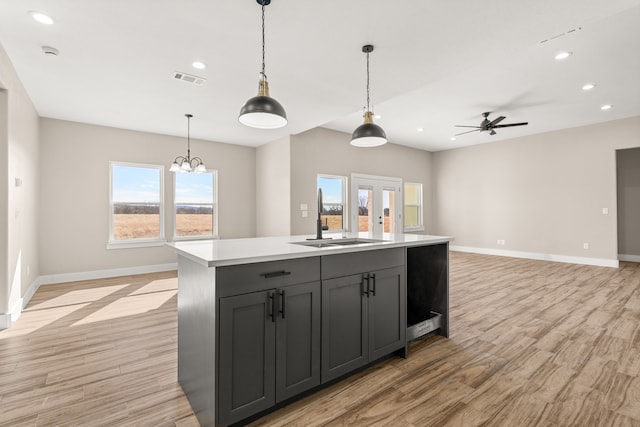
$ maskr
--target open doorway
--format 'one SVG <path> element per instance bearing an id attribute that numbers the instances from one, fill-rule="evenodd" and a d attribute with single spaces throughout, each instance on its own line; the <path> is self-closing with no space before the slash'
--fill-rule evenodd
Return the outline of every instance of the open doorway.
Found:
<path id="1" fill-rule="evenodd" d="M 640 262 L 640 147 L 636 148 L 616 150 L 617 176 L 617 213 L 618 235 L 618 260 L 625 261 Z"/>

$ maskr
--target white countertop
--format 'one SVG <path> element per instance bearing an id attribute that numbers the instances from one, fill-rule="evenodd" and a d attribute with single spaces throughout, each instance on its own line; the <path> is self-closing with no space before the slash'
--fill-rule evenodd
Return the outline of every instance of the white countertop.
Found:
<path id="1" fill-rule="evenodd" d="M 383 240 L 377 242 L 354 244 L 344 246 L 332 245 L 321 247 L 306 246 L 290 243 L 294 242 L 304 242 L 316 236 L 311 235 L 234 239 L 182 241 L 166 243 L 179 254 L 206 266 L 210 267 L 242 264 L 345 253 L 400 247 L 421 246 L 443 243 L 452 241 L 454 237 L 411 234 L 391 234 L 373 235 L 369 233 L 349 233 L 343 237 L 341 233 L 330 233 L 324 232 L 324 236 L 327 242 L 358 238 L 362 239 Z"/>

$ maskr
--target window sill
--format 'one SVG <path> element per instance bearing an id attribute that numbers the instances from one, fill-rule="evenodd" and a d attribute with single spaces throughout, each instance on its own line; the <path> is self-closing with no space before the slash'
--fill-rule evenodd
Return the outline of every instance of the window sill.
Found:
<path id="1" fill-rule="evenodd" d="M 404 233 L 419 232 L 424 232 L 425 230 L 426 229 L 422 226 L 415 226 L 413 227 L 405 227 L 404 229 Z"/>
<path id="2" fill-rule="evenodd" d="M 124 241 L 112 241 L 108 242 L 106 246 L 107 250 L 118 249 L 140 248 L 145 247 L 152 247 L 165 246 L 166 240 L 162 239 L 160 240 L 142 240 L 138 241 L 134 240 Z"/>
<path id="3" fill-rule="evenodd" d="M 205 240 L 218 240 L 220 236 L 207 235 L 209 236 L 174 236 L 173 240 L 174 242 L 183 241 Z"/>

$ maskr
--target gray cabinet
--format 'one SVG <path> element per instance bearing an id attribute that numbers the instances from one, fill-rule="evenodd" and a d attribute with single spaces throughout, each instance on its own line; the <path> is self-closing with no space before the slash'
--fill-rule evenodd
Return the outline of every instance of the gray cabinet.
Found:
<path id="1" fill-rule="evenodd" d="M 220 298 L 218 413 L 219 419 L 223 425 L 234 423 L 271 407 L 277 403 L 320 384 L 320 282 L 312 282 L 234 296 Z"/>
<path id="2" fill-rule="evenodd" d="M 406 346 L 406 284 L 404 278 L 404 251 L 393 249 L 366 253 L 366 258 L 359 254 L 322 257 L 322 383 L 327 382 Z M 359 274 L 352 274 L 341 277 L 324 278 L 336 274 L 352 273 L 359 270 Z M 375 265 L 378 269 L 368 271 L 364 270 Z"/>

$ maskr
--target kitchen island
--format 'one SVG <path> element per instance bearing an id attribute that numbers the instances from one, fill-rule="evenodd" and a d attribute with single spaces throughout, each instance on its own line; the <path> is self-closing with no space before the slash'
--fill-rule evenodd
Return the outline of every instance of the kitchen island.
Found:
<path id="1" fill-rule="evenodd" d="M 173 242 L 169 244 L 178 255 L 178 379 L 201 425 L 206 426 L 224 426 L 239 423 L 285 404 L 393 354 L 406 356 L 407 341 L 431 332 L 448 336 L 448 245 L 452 237 L 399 234 L 370 235 L 364 232 L 320 240 L 309 240 L 309 236 L 290 236 L 242 239 Z"/>

